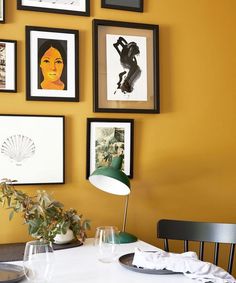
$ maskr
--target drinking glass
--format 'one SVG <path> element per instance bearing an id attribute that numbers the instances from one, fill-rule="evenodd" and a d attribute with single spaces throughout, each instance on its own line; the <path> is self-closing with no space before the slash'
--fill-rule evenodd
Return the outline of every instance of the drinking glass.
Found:
<path id="1" fill-rule="evenodd" d="M 45 283 L 50 282 L 50 281 L 52 275 L 54 262 L 54 256 L 53 249 L 51 243 L 50 243 L 37 240 L 35 241 L 31 241 L 26 243 L 26 244 L 23 261 L 23 266 L 26 278 L 33 283 Z"/>
<path id="2" fill-rule="evenodd" d="M 96 227 L 95 241 L 94 243 L 97 250 L 97 254 L 98 260 L 104 263 L 109 263 L 114 261 L 117 257 L 119 243 L 119 233 L 118 229 L 114 226 L 102 226 L 97 228 Z"/>

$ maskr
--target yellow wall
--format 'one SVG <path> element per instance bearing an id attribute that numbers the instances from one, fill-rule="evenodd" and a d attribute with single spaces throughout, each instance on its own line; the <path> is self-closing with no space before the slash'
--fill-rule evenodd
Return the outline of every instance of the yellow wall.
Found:
<path id="1" fill-rule="evenodd" d="M 130 199 L 127 229 L 142 239 L 156 244 L 156 220 L 163 218 L 190 219 L 208 221 L 236 222 L 236 210 L 235 206 L 236 188 L 236 133 L 235 129 L 236 113 L 235 109 L 236 101 L 236 39 L 235 35 L 236 23 L 235 11 L 236 7 L 236 0 L 145 0 L 144 13 L 138 13 L 100 8 L 100 1 L 91 0 L 91 17 L 75 16 L 16 10 L 15 0 L 7 0 L 6 24 L 0 26 L 0 39 L 18 39 L 18 94 L 0 93 L 0 114 L 49 114 L 66 116 L 66 185 L 24 186 L 19 188 L 31 192 L 41 188 L 54 192 L 55 197 L 69 207 L 75 207 L 92 221 L 91 237 L 96 226 L 104 224 L 113 224 L 121 227 L 124 201 L 123 197 L 110 195 L 96 189 L 85 179 L 86 157 L 86 117 L 135 118 L 135 136 L 134 177 L 132 181 L 133 190 Z M 93 18 L 156 24 L 160 24 L 160 51 L 161 115 L 142 114 L 92 113 L 92 30 L 91 26 Z M 55 102 L 25 101 L 25 25 L 75 29 L 80 30 L 80 102 Z M 20 217 L 16 217 L 12 222 L 8 221 L 7 211 L 0 209 L 0 242 L 19 242 L 27 239 L 27 230 Z"/>

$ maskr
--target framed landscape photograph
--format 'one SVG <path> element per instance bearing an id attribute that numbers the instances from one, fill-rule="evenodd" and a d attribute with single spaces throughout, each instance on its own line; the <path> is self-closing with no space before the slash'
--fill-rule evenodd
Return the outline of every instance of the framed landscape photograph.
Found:
<path id="1" fill-rule="evenodd" d="M 159 29 L 157 25 L 100 20 L 95 19 L 93 22 L 93 39 L 94 93 L 94 112 L 113 112 L 156 113 L 160 113 L 159 84 Z"/>
<path id="2" fill-rule="evenodd" d="M 5 0 L 0 0 L 0 23 L 4 23 L 5 21 Z"/>
<path id="3" fill-rule="evenodd" d="M 122 168 L 121 168 L 128 177 L 133 178 L 133 147 L 134 125 L 134 119 L 117 119 L 95 118 L 87 118 L 87 163 L 86 178 L 88 178 L 98 167 L 110 165 L 113 157 L 121 155 L 124 157 L 123 161 Z"/>
<path id="4" fill-rule="evenodd" d="M 79 34 L 77 30 L 60 29 L 39 27 L 26 26 L 26 96 L 27 100 L 75 101 L 79 101 L 79 75 L 78 70 L 79 58 L 78 54 Z"/>
<path id="5" fill-rule="evenodd" d="M 26 10 L 43 12 L 56 13 L 74 15 L 85 16 L 89 16 L 90 14 L 90 0 L 76 0 L 72 1 L 64 0 L 17 0 L 17 9 L 20 10 Z"/>
<path id="6" fill-rule="evenodd" d="M 130 1 L 124 0 L 102 0 L 101 5 L 102 8 L 107 8 L 123 10 L 139 12 L 143 12 L 143 0 L 128 0 Z"/>
<path id="7" fill-rule="evenodd" d="M 63 184 L 65 179 L 64 152 L 64 116 L 50 116 L 28 115 L 1 115 L 0 116 L 0 179 L 8 178 L 6 179 L 16 180 L 15 184 L 21 185 L 36 184 Z"/>
<path id="8" fill-rule="evenodd" d="M 0 39 L 0 92 L 16 92 L 17 90 L 17 41 L 13 40 L 8 40 Z"/>

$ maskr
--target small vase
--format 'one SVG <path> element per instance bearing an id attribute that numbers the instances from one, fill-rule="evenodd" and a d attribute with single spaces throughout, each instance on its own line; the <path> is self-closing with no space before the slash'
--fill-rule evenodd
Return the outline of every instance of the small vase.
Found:
<path id="1" fill-rule="evenodd" d="M 68 229 L 66 233 L 67 234 L 57 234 L 54 239 L 54 243 L 57 244 L 64 244 L 69 243 L 74 239 L 74 235 L 72 230 L 70 229 Z"/>

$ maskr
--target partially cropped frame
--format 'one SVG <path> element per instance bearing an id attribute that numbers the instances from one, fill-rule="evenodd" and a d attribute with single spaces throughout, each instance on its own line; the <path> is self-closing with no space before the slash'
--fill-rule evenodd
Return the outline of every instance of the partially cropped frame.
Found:
<path id="1" fill-rule="evenodd" d="M 27 100 L 75 101 L 79 101 L 79 74 L 78 70 L 79 66 L 78 48 L 79 34 L 78 30 L 74 30 L 53 28 L 26 26 L 26 96 Z"/>
<path id="2" fill-rule="evenodd" d="M 0 23 L 5 23 L 5 0 L 0 0 Z"/>
<path id="3" fill-rule="evenodd" d="M 133 147 L 134 125 L 134 119 L 117 119 L 95 118 L 87 118 L 87 163 L 86 178 L 88 178 L 98 167 L 110 165 L 113 157 L 121 155 L 124 157 L 123 161 L 122 168 L 121 168 L 128 177 L 133 178 Z"/>
<path id="4" fill-rule="evenodd" d="M 13 40 L 10 40 L 0 39 L 0 92 L 16 92 L 17 90 L 17 41 Z"/>
<path id="5" fill-rule="evenodd" d="M 93 39 L 94 93 L 94 112 L 115 112 L 156 113 L 160 113 L 159 84 L 159 29 L 157 25 L 101 20 L 94 19 L 93 22 Z"/>
<path id="6" fill-rule="evenodd" d="M 64 0 L 56 0 L 52 1 L 44 0 L 17 0 L 17 9 L 21 10 L 25 10 L 43 12 L 56 13 L 73 15 L 84 16 L 89 16 L 90 14 L 90 0 L 76 0 L 72 1 Z"/>
<path id="7" fill-rule="evenodd" d="M 138 12 L 143 12 L 143 0 L 128 0 L 130 1 L 124 0 L 101 0 L 101 7 L 104 8 L 115 9 L 131 11 Z"/>
<path id="8" fill-rule="evenodd" d="M 64 136 L 64 116 L 58 116 L 22 115 L 0 115 L 0 179 L 8 178 L 6 179 L 16 180 L 16 185 L 45 184 L 64 184 L 65 180 L 64 151 L 65 153 Z"/>

